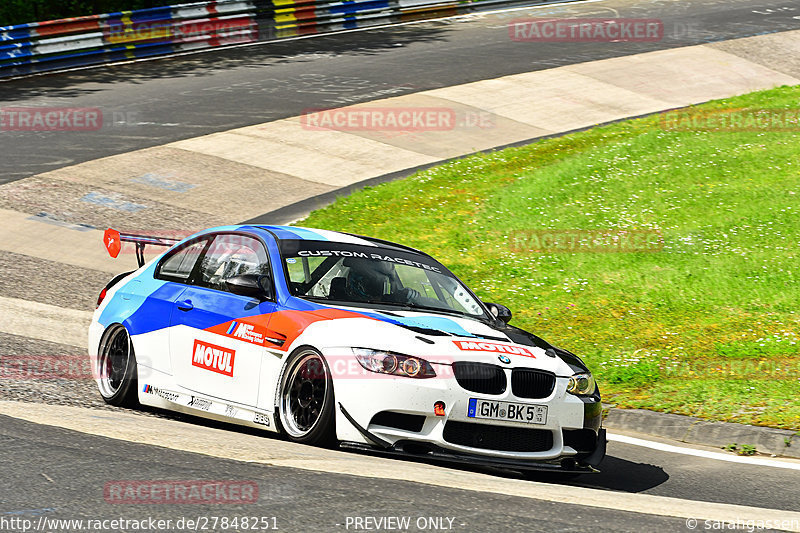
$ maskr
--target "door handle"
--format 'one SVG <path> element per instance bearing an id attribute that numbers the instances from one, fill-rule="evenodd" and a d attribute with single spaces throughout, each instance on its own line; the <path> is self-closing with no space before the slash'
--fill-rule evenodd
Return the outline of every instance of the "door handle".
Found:
<path id="1" fill-rule="evenodd" d="M 188 311 L 192 310 L 194 306 L 193 305 L 191 301 L 187 299 L 177 304 L 178 309 L 182 311 Z"/>

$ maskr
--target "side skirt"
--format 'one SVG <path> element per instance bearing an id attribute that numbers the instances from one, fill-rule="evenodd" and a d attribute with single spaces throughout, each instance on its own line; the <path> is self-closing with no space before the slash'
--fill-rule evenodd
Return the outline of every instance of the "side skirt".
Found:
<path id="1" fill-rule="evenodd" d="M 143 383 L 140 380 L 138 395 L 140 404 L 227 423 L 240 425 L 272 432 L 278 432 L 273 413 L 258 411 L 251 408 L 226 402 L 220 400 L 186 392 L 179 392 Z"/>

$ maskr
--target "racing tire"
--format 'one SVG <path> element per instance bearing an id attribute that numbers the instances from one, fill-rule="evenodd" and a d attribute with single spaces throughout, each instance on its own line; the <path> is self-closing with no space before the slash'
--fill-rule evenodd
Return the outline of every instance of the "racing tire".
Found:
<path id="1" fill-rule="evenodd" d="M 296 351 L 289 360 L 281 377 L 278 401 L 278 416 L 281 427 L 290 440 L 299 443 L 318 446 L 329 446 L 335 443 L 335 406 L 333 384 L 330 369 L 323 356 L 313 348 L 303 347 Z"/>
<path id="2" fill-rule="evenodd" d="M 123 407 L 135 407 L 139 405 L 138 392 L 137 365 L 133 346 L 126 328 L 120 325 L 115 325 L 108 329 L 99 347 L 96 367 L 98 388 L 105 402 L 111 405 Z"/>

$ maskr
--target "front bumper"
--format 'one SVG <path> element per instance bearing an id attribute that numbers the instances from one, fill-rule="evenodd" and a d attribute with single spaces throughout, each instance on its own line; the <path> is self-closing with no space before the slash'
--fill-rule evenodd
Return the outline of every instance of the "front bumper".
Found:
<path id="1" fill-rule="evenodd" d="M 584 398 L 566 393 L 568 378 L 557 378 L 555 387 L 549 397 L 538 399 L 517 398 L 510 390 L 498 395 L 480 394 L 463 389 L 453 376 L 443 374 L 431 379 L 417 379 L 371 374 L 361 379 L 334 380 L 337 409 L 337 437 L 348 447 L 403 455 L 416 454 L 447 461 L 565 471 L 563 467 L 572 465 L 579 472 L 592 471 L 604 454 L 605 442 L 599 426 L 600 396 Z M 545 424 L 538 424 L 473 418 L 468 416 L 468 405 L 471 398 L 543 406 L 547 407 L 547 418 Z M 444 416 L 434 415 L 434 405 L 443 401 L 446 407 Z M 399 421 L 405 419 L 410 423 L 387 424 L 386 412 Z M 598 460 L 590 462 L 589 458 L 601 447 L 603 452 Z"/>

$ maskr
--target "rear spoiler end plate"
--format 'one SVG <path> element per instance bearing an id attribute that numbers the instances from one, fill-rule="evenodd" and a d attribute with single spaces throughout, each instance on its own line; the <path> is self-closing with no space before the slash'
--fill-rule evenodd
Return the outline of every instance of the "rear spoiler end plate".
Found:
<path id="1" fill-rule="evenodd" d="M 179 242 L 179 239 L 123 233 L 109 227 L 104 233 L 103 240 L 105 246 L 109 254 L 112 258 L 116 258 L 119 254 L 121 250 L 123 242 L 130 242 L 135 244 L 136 254 L 137 260 L 139 267 L 145 265 L 144 250 L 146 246 L 157 246 L 170 247 Z"/>

